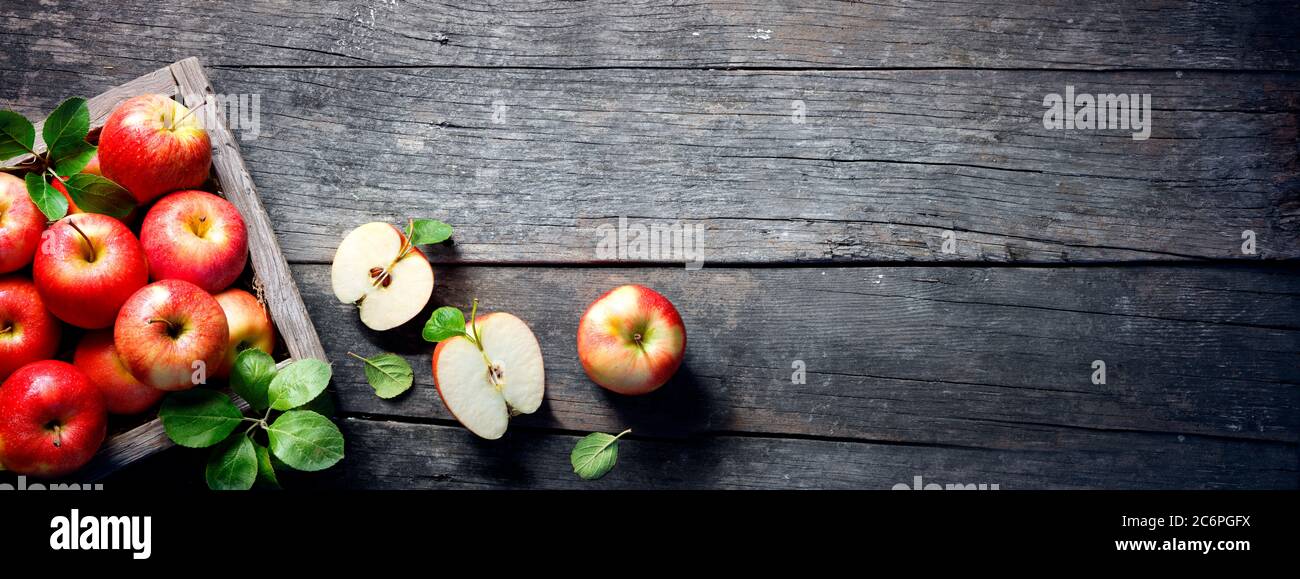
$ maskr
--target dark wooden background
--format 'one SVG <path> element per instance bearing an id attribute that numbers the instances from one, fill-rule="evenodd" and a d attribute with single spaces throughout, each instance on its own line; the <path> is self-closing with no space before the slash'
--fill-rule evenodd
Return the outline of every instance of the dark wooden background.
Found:
<path id="1" fill-rule="evenodd" d="M 887 488 L 899 482 L 996 483 L 1002 488 L 1297 488 L 1300 469 L 1300 177 L 1297 162 L 1300 97 L 1300 6 L 1295 2 L 963 1 L 541 1 L 163 2 L 137 6 L 99 0 L 0 1 L 0 105 L 39 117 L 69 95 L 91 95 L 187 56 L 200 57 L 219 93 L 259 95 L 260 134 L 240 144 L 334 368 L 339 417 L 347 438 L 347 459 L 332 471 L 291 480 L 295 486 L 394 488 Z M 533 325 L 547 358 L 547 402 L 538 414 L 518 419 L 502 441 L 480 441 L 451 420 L 431 384 L 429 352 L 415 324 L 383 335 L 366 330 L 329 289 L 329 260 L 345 231 L 370 220 L 400 222 L 411 215 L 442 219 L 456 226 L 456 246 L 431 250 L 438 279 L 432 306 L 482 300 L 486 308 L 512 311 Z M 655 287 L 676 303 L 688 327 L 690 346 L 684 368 L 664 390 L 642 399 L 608 395 L 586 379 L 577 361 L 573 334 L 585 305 L 608 288 L 630 281 Z M 705 269 L 689 272 L 677 263 L 596 262 L 597 228 L 624 216 L 641 223 L 704 223 Z M 1151 93 L 1154 128 L 1148 141 L 1131 140 L 1129 132 L 1044 130 L 1042 97 L 1069 84 L 1081 93 Z M 567 455 L 579 435 L 633 428 L 615 471 L 597 483 L 580 482 L 570 471 Z M 108 485 L 202 486 L 201 452 L 173 450 L 119 473 Z M 349 351 L 368 353 L 402 353 L 416 370 L 417 387 L 394 402 L 376 399 Z M 1258 255 L 1241 254 L 1241 231 L 1257 232 Z M 1107 363 L 1107 384 L 1091 384 L 1093 359 Z M 791 384 L 793 361 L 806 362 L 807 384 Z M 957 253 L 940 252 L 943 231 L 956 232 Z M 791 122 L 795 100 L 807 106 L 804 124 Z"/>

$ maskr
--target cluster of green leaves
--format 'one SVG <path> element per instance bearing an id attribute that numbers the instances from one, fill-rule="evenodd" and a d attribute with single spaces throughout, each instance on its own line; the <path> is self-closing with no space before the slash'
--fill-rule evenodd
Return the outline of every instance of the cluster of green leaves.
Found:
<path id="1" fill-rule="evenodd" d="M 7 171 L 25 171 L 25 185 L 32 200 L 49 221 L 59 220 L 67 214 L 69 208 L 68 199 L 51 184 L 57 179 L 81 211 L 124 217 L 134 209 L 135 200 L 123 187 L 104 177 L 81 172 L 97 152 L 97 147 L 86 140 L 91 125 L 86 98 L 74 97 L 66 100 L 45 118 L 41 133 L 48 150 L 43 154 L 37 153 L 35 146 L 36 131 L 34 125 L 22 115 L 11 110 L 0 110 L 0 161 L 22 156 L 23 160 L 18 166 L 3 168 Z"/>
<path id="2" fill-rule="evenodd" d="M 261 418 L 244 416 L 227 395 L 213 390 L 199 388 L 170 394 L 163 402 L 159 415 L 168 437 L 178 445 L 193 448 L 213 447 L 204 472 L 208 487 L 215 490 L 247 490 L 256 485 L 277 489 L 276 464 L 302 471 L 319 471 L 332 466 L 344 457 L 344 439 L 336 425 L 322 414 L 306 408 L 322 398 L 332 374 L 330 366 L 323 361 L 312 359 L 297 360 L 278 372 L 273 357 L 259 350 L 249 348 L 238 355 L 231 373 L 230 386 Z M 256 436 L 265 431 L 267 445 L 262 444 Z M 242 424 L 248 424 L 242 433 L 234 434 Z"/>

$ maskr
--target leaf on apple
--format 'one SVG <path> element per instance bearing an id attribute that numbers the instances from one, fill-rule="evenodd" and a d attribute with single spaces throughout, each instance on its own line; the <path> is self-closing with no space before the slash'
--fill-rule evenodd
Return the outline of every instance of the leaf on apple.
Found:
<path id="1" fill-rule="evenodd" d="M 232 389 L 254 409 L 259 412 L 265 411 L 269 407 L 268 392 L 269 386 L 276 373 L 276 365 L 273 358 L 264 351 L 254 348 L 249 348 L 238 354 L 232 368 L 230 382 Z"/>
<path id="2" fill-rule="evenodd" d="M 450 238 L 453 232 L 452 227 L 440 221 L 429 219 L 415 219 L 410 222 L 407 233 L 408 243 L 413 246 L 418 245 L 428 245 L 440 243 Z"/>
<path id="3" fill-rule="evenodd" d="M 309 403 L 325 390 L 332 375 L 332 371 L 329 365 L 321 360 L 311 359 L 303 359 L 294 362 L 277 373 L 268 386 L 268 394 L 270 407 L 276 410 L 289 410 Z"/>
<path id="4" fill-rule="evenodd" d="M 205 470 L 206 485 L 212 490 L 249 490 L 257 479 L 259 472 L 258 457 L 253 443 L 248 436 L 241 435 L 232 438 L 224 443 L 215 447 L 209 457 Z"/>
<path id="5" fill-rule="evenodd" d="M 619 439 L 630 432 L 629 428 L 616 436 L 604 433 L 593 433 L 579 440 L 571 454 L 571 463 L 576 474 L 585 480 L 593 480 L 601 478 L 614 467 L 618 456 L 618 443 Z"/>
<path id="6" fill-rule="evenodd" d="M 425 325 L 422 332 L 423 339 L 430 342 L 439 342 L 458 335 L 466 335 L 465 329 L 466 327 L 464 314 L 459 309 L 449 306 L 444 306 L 435 310 Z"/>
<path id="7" fill-rule="evenodd" d="M 34 125 L 23 116 L 11 110 L 0 110 L 0 161 L 27 154 L 34 155 L 35 139 L 36 134 Z"/>
<path id="8" fill-rule="evenodd" d="M 280 489 L 281 487 L 275 472 L 269 449 L 261 444 L 253 443 L 257 461 L 257 468 L 255 484 L 260 487 L 275 489 Z"/>
<path id="9" fill-rule="evenodd" d="M 231 401 L 226 394 L 200 388 L 169 394 L 159 410 L 159 417 L 169 438 L 178 445 L 191 448 L 209 447 L 223 440 L 233 432 L 243 419 L 241 412 Z"/>
<path id="10" fill-rule="evenodd" d="M 28 173 L 25 177 L 26 188 L 32 201 L 49 221 L 56 221 L 63 218 L 67 214 L 68 208 L 68 202 L 62 193 L 52 187 L 45 179 L 43 175 L 36 173 Z"/>
<path id="11" fill-rule="evenodd" d="M 367 380 L 380 398 L 389 399 L 396 397 L 409 389 L 413 383 L 413 372 L 409 364 L 402 357 L 389 353 L 385 353 L 368 358 L 364 358 L 350 351 L 348 354 L 364 363 Z"/>
<path id="12" fill-rule="evenodd" d="M 91 213 L 98 213 L 119 218 L 125 217 L 131 213 L 136 204 L 134 197 L 125 189 L 116 183 L 101 176 L 83 173 L 77 173 L 70 176 L 63 184 L 80 210 Z"/>
<path id="13" fill-rule="evenodd" d="M 295 469 L 305 471 L 319 471 L 334 465 L 344 457 L 344 440 L 337 426 L 327 418 L 315 412 L 304 410 L 292 410 L 281 415 L 267 429 L 271 452 L 284 463 Z"/>

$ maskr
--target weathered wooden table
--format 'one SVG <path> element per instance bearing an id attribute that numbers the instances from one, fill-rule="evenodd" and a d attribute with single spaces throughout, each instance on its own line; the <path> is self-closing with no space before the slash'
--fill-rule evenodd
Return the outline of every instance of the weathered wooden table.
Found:
<path id="1" fill-rule="evenodd" d="M 300 484 L 382 488 L 889 488 L 898 483 L 987 483 L 1004 488 L 1296 488 L 1300 431 L 1300 183 L 1297 158 L 1300 103 L 1300 7 L 1294 2 L 940 1 L 828 2 L 523 1 L 171 2 L 134 6 L 96 0 L 6 1 L 1 9 L 0 105 L 39 117 L 68 95 L 90 95 L 181 58 L 199 56 L 222 94 L 256 97 L 257 109 L 235 132 L 335 368 L 338 409 L 349 444 L 343 465 Z M 415 325 L 385 334 L 370 333 L 330 292 L 328 261 L 345 231 L 370 220 L 400 222 L 414 215 L 441 219 L 456 226 L 456 245 L 430 251 L 438 275 L 434 303 L 512 311 L 533 325 L 547 358 L 547 402 L 537 415 L 520 418 L 501 442 L 480 441 L 450 419 L 431 384 L 429 352 Z M 632 399 L 607 394 L 586 379 L 576 359 L 574 335 L 580 313 L 601 292 L 627 281 L 653 286 L 676 302 L 690 331 L 687 362 L 675 380 L 655 395 Z M 704 225 L 704 269 L 692 272 L 670 259 L 599 261 L 600 228 L 622 218 L 641 225 Z M 1150 132 L 1045 128 L 1045 97 L 1077 93 L 1150 95 Z M 634 429 L 611 475 L 589 484 L 571 474 L 567 454 L 579 435 Z M 417 387 L 394 402 L 377 399 L 348 351 L 402 353 L 416 370 Z M 109 484 L 202 485 L 198 453 L 173 450 L 118 474 Z M 1105 384 L 1095 383 L 1097 360 L 1105 363 Z"/>

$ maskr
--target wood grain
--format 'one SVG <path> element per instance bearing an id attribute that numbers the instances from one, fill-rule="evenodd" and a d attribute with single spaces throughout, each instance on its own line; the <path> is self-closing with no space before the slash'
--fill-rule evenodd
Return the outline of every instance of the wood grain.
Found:
<path id="1" fill-rule="evenodd" d="M 439 256 L 444 262 L 553 264 L 599 262 L 600 227 L 613 227 L 622 215 L 641 225 L 701 224 L 705 262 L 742 264 L 904 261 L 1044 263 L 1144 260 L 1300 258 L 1300 195 L 1295 160 L 1300 76 L 1270 75 L 1021 72 L 1017 71 L 799 72 L 379 70 L 222 70 L 214 73 L 221 87 L 261 95 L 259 135 L 237 132 L 287 257 L 294 262 L 328 262 L 344 231 L 370 220 L 401 222 L 411 216 L 437 217 L 457 226 L 456 252 Z M 1149 92 L 1156 101 L 1152 139 L 1135 142 L 1127 132 L 1051 131 L 1041 125 L 1043 95 L 1071 85 L 1083 91 Z M 1242 253 L 1242 232 L 1255 232 L 1258 254 Z M 792 123 L 791 105 L 803 101 L 808 115 L 802 125 Z M 504 122 L 493 122 L 494 102 L 505 104 Z M 950 231 L 956 241 L 951 254 L 943 251 L 944 234 Z"/>
<path id="2" fill-rule="evenodd" d="M 192 0 L 126 5 L 85 0 L 64 0 L 35 9 L 19 3 L 0 8 L 0 29 L 25 49 L 4 51 L 0 65 L 12 71 L 38 71 L 50 62 L 57 68 L 98 72 L 106 63 L 135 75 L 194 54 L 215 65 L 609 67 L 699 68 L 742 67 L 1138 68 L 1295 69 L 1300 63 L 1294 32 L 1300 24 L 1300 12 L 1293 1 L 1269 0 L 1244 3 L 1227 0 L 1151 3 L 1122 0 L 1019 0 L 1012 2 L 893 0 L 866 2 L 783 0 L 751 3 L 717 0 L 683 3 L 670 0 L 601 0 L 585 2 L 513 0 L 484 3 L 471 0 L 366 2 L 299 2 L 284 0 L 215 3 Z"/>
<path id="3" fill-rule="evenodd" d="M 353 419 L 340 423 L 348 444 L 344 461 L 306 484 L 371 489 L 445 489 L 462 488 L 583 489 L 891 489 L 898 484 L 912 485 L 918 475 L 924 484 L 998 485 L 999 490 L 1088 488 L 1135 489 L 1295 489 L 1298 475 L 1295 446 L 1266 446 L 1238 441 L 1164 435 L 1097 433 L 1085 449 L 1064 444 L 1055 449 L 1014 451 L 734 436 L 710 436 L 681 441 L 644 440 L 633 436 L 620 444 L 618 465 L 605 478 L 589 483 L 574 476 L 567 457 L 580 436 L 514 429 L 499 441 L 481 441 L 460 427 Z"/>
<path id="4" fill-rule="evenodd" d="M 1300 278 L 1293 269 L 1146 266 L 1121 268 L 964 268 L 938 267 L 707 269 L 695 272 L 665 268 L 628 269 L 480 267 L 438 268 L 434 304 L 465 307 L 477 296 L 483 311 L 509 311 L 529 322 L 542 345 L 547 371 L 547 400 L 539 414 L 517 418 L 517 427 L 618 431 L 629 427 L 641 435 L 672 438 L 733 432 L 1007 449 L 1082 448 L 1102 433 L 1158 433 L 1173 446 L 1177 437 L 1197 435 L 1295 445 L 1300 438 L 1300 372 L 1295 363 L 1300 347 Z M 373 333 L 360 324 L 353 307 L 334 300 L 326 266 L 296 265 L 293 272 L 335 367 L 334 378 L 341 413 L 407 420 L 451 420 L 431 384 L 430 350 L 418 334 L 427 314 L 389 333 Z M 674 302 L 687 325 L 689 346 L 685 364 L 673 382 L 648 397 L 610 395 L 587 380 L 578 362 L 573 336 L 581 313 L 599 294 L 625 282 L 652 286 Z M 390 350 L 404 356 L 415 370 L 416 387 L 394 401 L 379 400 L 347 350 L 367 356 Z M 1107 383 L 1092 384 L 1093 360 L 1107 363 Z M 791 383 L 796 359 L 806 364 L 806 384 Z"/>

